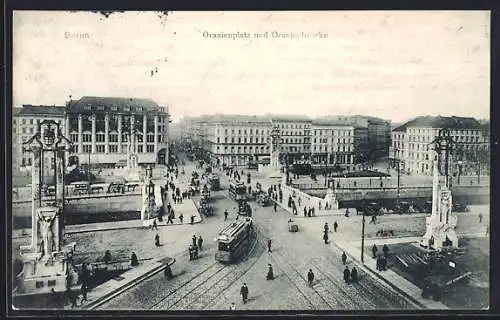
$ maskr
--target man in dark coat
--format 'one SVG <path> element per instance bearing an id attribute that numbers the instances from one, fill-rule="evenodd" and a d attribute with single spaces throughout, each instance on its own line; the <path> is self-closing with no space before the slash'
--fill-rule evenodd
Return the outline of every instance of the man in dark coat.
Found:
<path id="1" fill-rule="evenodd" d="M 350 276 L 350 272 L 348 267 L 346 266 L 343 273 L 344 275 L 344 280 L 347 284 L 349 282 Z"/>
<path id="2" fill-rule="evenodd" d="M 277 204 L 278 203 L 274 202 L 274 212 L 278 211 L 277 210 Z"/>
<path id="3" fill-rule="evenodd" d="M 324 243 L 327 244 L 328 244 L 328 234 L 325 232 L 323 236 Z"/>
<path id="4" fill-rule="evenodd" d="M 337 221 L 335 221 L 333 226 L 334 228 L 334 232 L 337 232 L 338 225 Z"/>
<path id="5" fill-rule="evenodd" d="M 358 278 L 358 275 L 357 270 L 354 266 L 351 271 L 351 278 L 352 282 L 355 282 L 353 283 L 357 282 Z"/>
<path id="6" fill-rule="evenodd" d="M 197 239 L 199 249 L 202 250 L 203 238 L 202 239 L 201 234 L 198 238 L 198 241 Z"/>
<path id="7" fill-rule="evenodd" d="M 307 210 L 305 206 L 304 209 L 304 217 L 307 217 Z"/>
<path id="8" fill-rule="evenodd" d="M 373 259 L 374 258 L 375 258 L 377 254 L 378 249 L 375 243 L 372 248 Z"/>
<path id="9" fill-rule="evenodd" d="M 228 213 L 227 208 L 224 212 L 224 221 L 227 221 L 228 215 Z"/>
<path id="10" fill-rule="evenodd" d="M 311 285 L 312 287 L 314 279 L 314 274 L 312 270 L 313 269 L 309 269 L 309 273 L 308 271 L 307 277 L 309 285 Z"/>
<path id="11" fill-rule="evenodd" d="M 389 249 L 387 245 L 385 244 L 384 243 L 383 247 L 382 251 L 383 250 L 384 257 L 386 258 L 388 257 Z"/>
<path id="12" fill-rule="evenodd" d="M 197 245 L 197 237 L 194 235 L 193 234 L 192 241 L 193 247 L 196 247 Z"/>
<path id="13" fill-rule="evenodd" d="M 271 244 L 272 246 L 272 240 L 270 239 L 268 239 L 268 243 L 267 244 L 268 248 L 268 252 L 271 253 L 272 253 Z"/>
<path id="14" fill-rule="evenodd" d="M 159 234 L 156 234 L 155 239 L 155 246 L 158 246 L 156 247 L 160 246 L 160 238 Z"/>
<path id="15" fill-rule="evenodd" d="M 345 252 L 343 252 L 342 255 L 341 259 L 342 257 L 342 262 L 345 266 L 347 259 L 347 257 Z"/>
<path id="16" fill-rule="evenodd" d="M 274 280 L 274 276 L 273 269 L 271 265 L 272 264 L 268 264 L 268 271 L 266 279 L 269 280 Z"/>
<path id="17" fill-rule="evenodd" d="M 246 303 L 248 299 L 249 291 L 248 287 L 247 287 L 246 283 L 244 283 L 240 290 L 240 293 L 242 297 L 243 302 Z"/>

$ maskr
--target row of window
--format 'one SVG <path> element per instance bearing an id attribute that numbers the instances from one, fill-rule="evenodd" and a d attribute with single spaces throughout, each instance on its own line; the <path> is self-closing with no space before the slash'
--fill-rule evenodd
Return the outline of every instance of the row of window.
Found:
<path id="1" fill-rule="evenodd" d="M 314 138 L 313 141 L 313 143 L 325 143 L 340 144 L 340 143 L 345 144 L 350 144 L 354 143 L 354 139 L 346 139 L 344 138 L 340 139 L 340 138 L 328 140 L 328 138 L 322 138 L 318 139 Z"/>
<path id="2" fill-rule="evenodd" d="M 72 148 L 72 153 L 90 153 L 92 152 L 92 146 L 90 145 L 83 145 L 82 152 L 80 152 L 79 146 L 75 144 Z M 108 147 L 108 152 L 111 153 L 118 153 L 118 145 L 111 145 L 111 143 Z M 105 153 L 105 145 L 96 145 L 96 153 Z M 155 151 L 154 145 L 149 145 L 149 143 L 146 147 L 145 152 L 148 153 L 154 153 Z M 143 145 L 138 145 L 137 148 L 137 152 L 139 153 L 143 153 L 144 149 Z M 126 145 L 122 145 L 122 152 L 119 153 L 126 153 L 126 151 L 128 146 Z"/>
<path id="3" fill-rule="evenodd" d="M 329 130 L 315 130 L 314 135 L 319 136 L 327 135 L 334 136 L 353 136 L 353 131 L 347 131 Z"/>
<path id="4" fill-rule="evenodd" d="M 95 142 L 105 143 L 105 139 L 106 137 L 104 133 L 96 133 L 95 138 Z M 92 142 L 92 133 L 82 133 L 82 142 Z M 118 134 L 112 132 L 109 136 L 109 143 L 118 143 Z M 70 133 L 70 142 L 78 142 L 78 133 Z M 154 143 L 154 134 L 149 133 L 146 137 L 146 142 L 150 143 Z M 143 143 L 143 135 L 138 134 L 136 137 L 136 143 Z M 122 134 L 122 142 L 128 142 L 129 134 Z M 161 134 L 157 136 L 158 142 L 163 143 L 163 135 Z"/>
<path id="5" fill-rule="evenodd" d="M 345 146 L 339 147 L 341 146 L 337 146 L 337 148 L 328 148 L 324 146 L 316 147 L 315 145 L 313 148 L 314 151 L 325 151 L 325 152 L 329 150 L 337 150 L 337 152 L 352 152 L 353 150 L 352 145 L 351 147 L 347 146 L 343 145 Z"/>
<path id="6" fill-rule="evenodd" d="M 408 133 L 419 134 L 427 134 L 429 135 L 434 133 L 438 133 L 439 129 L 433 128 L 426 129 L 418 128 L 408 128 Z M 480 130 L 476 130 L 464 129 L 460 130 L 454 129 L 456 130 L 450 130 L 450 134 L 453 135 L 478 135 L 480 134 Z"/>

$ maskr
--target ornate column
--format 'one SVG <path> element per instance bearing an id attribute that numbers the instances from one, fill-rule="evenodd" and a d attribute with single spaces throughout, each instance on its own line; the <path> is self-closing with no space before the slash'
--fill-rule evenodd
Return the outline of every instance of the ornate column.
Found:
<path id="1" fill-rule="evenodd" d="M 122 153 L 122 116 L 120 113 L 118 116 L 118 153 Z"/>
<path id="2" fill-rule="evenodd" d="M 78 146 L 79 144 L 78 150 L 80 154 L 84 153 L 83 150 L 83 130 L 82 115 L 80 114 L 78 114 Z"/>
<path id="3" fill-rule="evenodd" d="M 31 243 L 33 252 L 39 252 L 38 243 L 38 222 L 37 211 L 41 204 L 41 192 L 40 188 L 41 184 L 41 166 L 43 165 L 42 156 L 42 150 L 40 146 L 31 146 L 32 156 L 32 238 Z"/>
<path id="4" fill-rule="evenodd" d="M 91 149 L 92 147 L 92 153 L 96 153 L 96 115 L 94 114 L 91 115 L 92 133 L 92 144 Z"/>
<path id="5" fill-rule="evenodd" d="M 105 115 L 105 153 L 108 154 L 109 152 L 109 115 L 107 112 Z"/>
<path id="6" fill-rule="evenodd" d="M 156 154 L 158 151 L 158 115 L 155 115 L 154 118 L 154 153 Z"/>
<path id="7" fill-rule="evenodd" d="M 142 142 L 143 148 L 143 153 L 147 152 L 146 151 L 147 135 L 147 116 L 148 115 L 144 114 L 143 119 L 143 144 Z"/>

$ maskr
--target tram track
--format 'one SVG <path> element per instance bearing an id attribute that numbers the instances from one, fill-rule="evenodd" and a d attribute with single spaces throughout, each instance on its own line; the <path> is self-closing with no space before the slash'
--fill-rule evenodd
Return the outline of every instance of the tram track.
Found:
<path id="1" fill-rule="evenodd" d="M 163 295 L 162 299 L 154 304 L 150 309 L 155 310 L 201 310 L 206 308 L 214 300 L 223 293 L 225 289 L 231 286 L 247 272 L 252 268 L 264 250 L 264 244 L 257 233 L 253 242 L 253 246 L 249 251 L 246 256 L 235 265 L 227 265 L 216 262 L 196 275 L 190 280 L 182 285 L 170 291 L 167 295 Z M 241 264 L 246 261 L 251 260 L 251 264 Z"/>

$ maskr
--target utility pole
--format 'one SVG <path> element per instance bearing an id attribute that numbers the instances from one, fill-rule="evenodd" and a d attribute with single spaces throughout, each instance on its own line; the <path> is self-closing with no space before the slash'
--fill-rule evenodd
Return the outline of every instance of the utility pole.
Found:
<path id="1" fill-rule="evenodd" d="M 365 234 L 365 216 L 366 210 L 365 199 L 363 199 L 363 205 L 362 226 L 362 230 L 361 249 L 361 261 L 364 265 L 364 250 L 365 244 L 364 246 Z"/>

